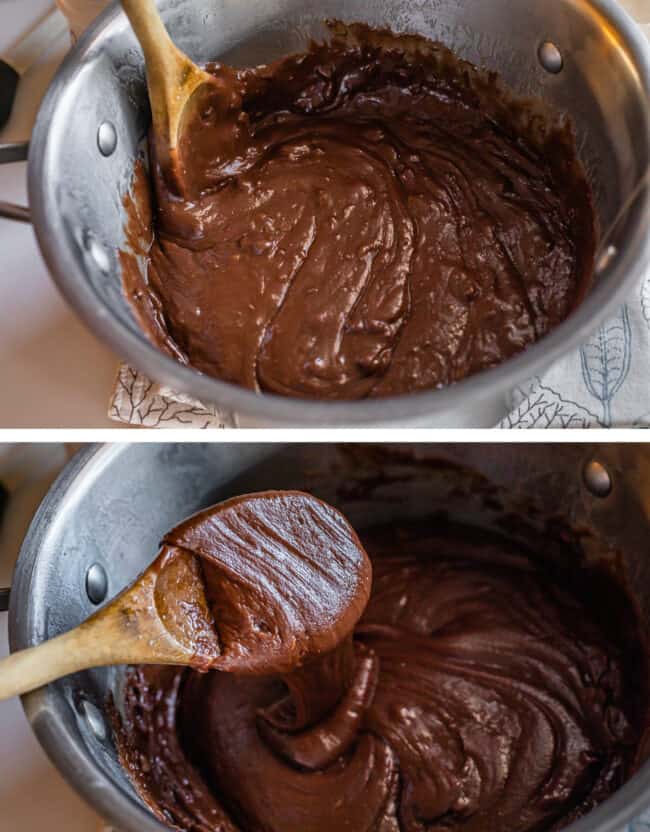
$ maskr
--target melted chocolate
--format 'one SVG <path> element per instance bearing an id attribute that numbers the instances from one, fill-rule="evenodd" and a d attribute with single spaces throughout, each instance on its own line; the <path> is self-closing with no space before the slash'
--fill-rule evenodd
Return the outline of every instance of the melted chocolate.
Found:
<path id="1" fill-rule="evenodd" d="M 361 538 L 372 559 L 374 578 L 370 600 L 352 638 L 343 636 L 337 649 L 283 676 L 267 677 L 163 668 L 136 668 L 129 674 L 120 739 L 122 759 L 144 799 L 162 819 L 180 830 L 298 832 L 340 829 L 384 832 L 461 829 L 480 832 L 518 832 L 556 829 L 588 811 L 618 787 L 632 770 L 641 731 L 638 684 L 644 673 L 630 658 L 619 624 L 607 628 L 596 607 L 604 589 L 604 575 L 577 563 L 573 548 L 553 567 L 520 544 L 464 527 L 439 528 L 438 519 L 371 530 Z M 287 574 L 280 592 L 290 610 L 305 590 Z M 615 600 L 621 592 L 610 577 L 607 597 Z M 242 591 L 242 615 L 247 611 L 247 593 Z"/>
<path id="2" fill-rule="evenodd" d="M 163 172 L 154 162 L 155 234 L 145 278 L 132 254 L 122 255 L 125 291 L 147 336 L 165 352 L 206 374 L 256 390 L 308 398 L 345 399 L 394 395 L 446 385 L 501 362 L 525 349 L 565 319 L 583 296 L 591 277 L 595 234 L 590 192 L 577 158 L 570 129 L 539 113 L 539 103 L 515 101 L 492 75 L 486 75 L 424 39 L 338 25 L 331 42 L 265 66 L 237 71 L 216 63 L 209 68 L 220 82 L 219 91 L 187 128 L 180 149 L 190 198 L 180 199 L 168 189 Z"/>

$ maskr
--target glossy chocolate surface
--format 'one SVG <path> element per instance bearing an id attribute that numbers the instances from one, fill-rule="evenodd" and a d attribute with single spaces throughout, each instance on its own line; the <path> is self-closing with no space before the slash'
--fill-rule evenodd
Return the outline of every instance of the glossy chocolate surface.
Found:
<path id="1" fill-rule="evenodd" d="M 454 829 L 507 832 L 559 829 L 606 798 L 633 772 L 648 704 L 640 702 L 648 669 L 640 665 L 642 638 L 617 610 L 632 610 L 614 576 L 579 563 L 574 548 L 553 537 L 558 560 L 543 560 L 544 541 L 531 541 L 531 548 L 479 529 L 446 524 L 438 517 L 367 529 L 360 537 L 373 563 L 373 584 L 369 602 L 351 637 L 340 630 L 339 646 L 287 673 L 252 677 L 241 664 L 234 673 L 136 667 L 129 675 L 119 736 L 122 760 L 140 793 L 162 820 L 179 829 L 297 832 L 339 829 L 417 832 Z M 305 589 L 288 574 L 272 591 L 271 617 L 299 606 Z M 248 614 L 248 589 L 242 589 L 240 612 Z M 209 540 L 200 528 L 195 540 Z M 603 614 L 605 600 L 612 615 Z"/>
<path id="2" fill-rule="evenodd" d="M 570 126 L 544 112 L 539 102 L 516 101 L 494 77 L 454 58 L 448 50 L 423 39 L 333 24 L 331 41 L 265 66 L 240 71 L 217 63 L 208 68 L 219 80 L 219 92 L 189 121 L 180 150 L 189 197 L 172 192 L 154 159 L 154 242 L 145 253 L 149 265 L 145 279 L 131 253 L 122 255 L 125 291 L 145 332 L 163 351 L 207 374 L 254 390 L 315 399 L 351 399 L 395 395 L 447 385 L 518 354 L 563 321 L 584 295 L 591 277 L 595 231 L 590 192 L 577 159 Z"/>

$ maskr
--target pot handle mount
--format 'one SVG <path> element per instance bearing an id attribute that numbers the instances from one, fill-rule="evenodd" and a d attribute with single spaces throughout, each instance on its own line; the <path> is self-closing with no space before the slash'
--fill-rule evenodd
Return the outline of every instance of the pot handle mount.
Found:
<path id="1" fill-rule="evenodd" d="M 26 161 L 28 157 L 29 142 L 21 142 L 15 143 L 0 144 L 0 165 L 17 162 Z M 11 203 L 0 201 L 0 217 L 11 219 L 23 222 L 30 222 L 30 213 L 29 208 Z M 0 590 L 0 612 L 2 609 L 2 590 Z"/>

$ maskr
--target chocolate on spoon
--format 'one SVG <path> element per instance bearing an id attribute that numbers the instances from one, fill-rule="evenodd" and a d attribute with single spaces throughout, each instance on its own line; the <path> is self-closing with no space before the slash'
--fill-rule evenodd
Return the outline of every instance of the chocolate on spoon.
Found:
<path id="1" fill-rule="evenodd" d="M 314 657 L 332 651 L 353 629 L 367 604 L 371 583 L 371 564 L 354 530 L 339 512 L 312 496 L 299 492 L 265 492 L 231 499 L 192 516 L 167 534 L 157 559 L 131 586 L 74 630 L 0 660 L 0 700 L 28 692 L 65 675 L 92 667 L 125 664 L 168 664 L 263 675 L 287 673 Z"/>

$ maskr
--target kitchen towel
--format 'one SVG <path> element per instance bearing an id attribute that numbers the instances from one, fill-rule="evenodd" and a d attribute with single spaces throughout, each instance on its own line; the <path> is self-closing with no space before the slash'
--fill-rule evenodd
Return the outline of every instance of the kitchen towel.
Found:
<path id="1" fill-rule="evenodd" d="M 152 428 L 220 428 L 237 427 L 236 417 L 211 405 L 206 405 L 188 396 L 178 393 L 167 387 L 154 383 L 143 374 L 123 363 L 119 368 L 109 405 L 108 418 L 131 425 Z"/>
<path id="2" fill-rule="evenodd" d="M 547 372 L 530 380 L 511 393 L 511 410 L 499 424 L 499 428 L 583 428 L 650 427 L 650 272 L 626 303 L 621 306 L 616 315 L 595 332 L 582 347 L 556 362 Z"/>

